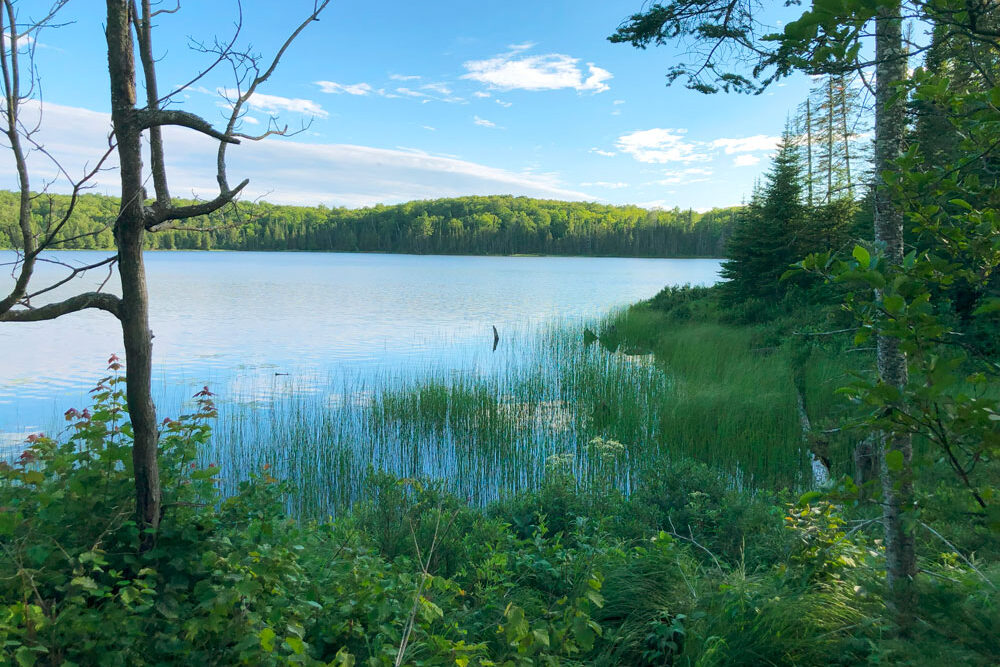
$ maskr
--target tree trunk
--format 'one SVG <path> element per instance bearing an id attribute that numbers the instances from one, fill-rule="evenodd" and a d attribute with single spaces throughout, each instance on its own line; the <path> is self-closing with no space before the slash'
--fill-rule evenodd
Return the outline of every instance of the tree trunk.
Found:
<path id="1" fill-rule="evenodd" d="M 813 185 L 814 181 L 812 147 L 812 126 L 811 101 L 807 96 L 806 103 L 806 122 L 807 144 L 807 168 L 808 174 L 807 178 L 808 192 L 808 204 L 811 208 L 814 202 L 813 193 Z"/>
<path id="2" fill-rule="evenodd" d="M 893 434 L 881 437 L 881 467 L 887 579 L 891 604 L 901 631 L 906 632 L 911 625 L 915 603 L 913 581 L 916 572 L 914 538 L 905 514 L 912 510 L 913 499 L 912 478 L 912 442 L 909 435 Z M 892 162 L 900 155 L 904 128 L 904 98 L 897 95 L 893 84 L 906 78 L 906 60 L 902 38 L 899 0 L 881 7 L 876 18 L 876 62 L 875 175 L 893 168 Z M 884 244 L 887 259 L 890 264 L 900 265 L 903 257 L 903 218 L 901 210 L 892 201 L 891 194 L 877 176 L 875 195 L 875 240 Z M 880 334 L 877 339 L 878 374 L 881 381 L 902 388 L 908 381 L 907 360 L 896 338 Z M 890 458 L 901 462 L 901 466 L 889 465 Z"/>
<path id="3" fill-rule="evenodd" d="M 851 170 L 850 141 L 851 134 L 849 130 L 848 123 L 849 106 L 848 102 L 847 83 L 844 76 L 840 75 L 839 80 L 842 134 L 844 145 L 844 150 L 846 177 L 846 183 L 848 194 L 848 198 L 852 201 L 854 200 Z"/>
<path id="4" fill-rule="evenodd" d="M 827 85 L 827 170 L 826 203 L 828 204 L 832 201 L 833 193 L 834 149 L 834 117 L 833 76 L 829 74 Z"/>
<path id="5" fill-rule="evenodd" d="M 122 305 L 120 315 L 126 355 L 126 393 L 130 419 L 134 433 L 133 460 L 136 495 L 136 512 L 144 548 L 150 546 L 160 518 L 161 494 L 157 461 L 158 436 L 155 408 L 151 394 L 152 338 L 148 317 L 148 297 L 143 256 L 145 229 L 144 189 L 142 182 L 141 128 L 135 110 L 136 97 L 134 49 L 130 21 L 130 2 L 126 0 L 107 0 L 107 37 L 113 122 L 120 164 L 121 192 L 120 212 L 114 229 L 119 255 L 119 268 L 122 286 Z"/>

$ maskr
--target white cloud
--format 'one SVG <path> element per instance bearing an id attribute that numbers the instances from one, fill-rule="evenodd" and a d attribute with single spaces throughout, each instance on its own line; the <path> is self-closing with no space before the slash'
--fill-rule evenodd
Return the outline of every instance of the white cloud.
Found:
<path id="1" fill-rule="evenodd" d="M 504 101 L 498 99 L 494 101 L 499 105 L 505 108 L 508 108 L 512 106 L 512 103 Z"/>
<path id="2" fill-rule="evenodd" d="M 685 140 L 686 129 L 654 128 L 649 130 L 642 130 L 623 135 L 617 141 L 616 146 L 620 151 L 631 155 L 638 161 L 648 163 L 691 162 L 706 161 L 710 158 L 696 142 Z"/>
<path id="3" fill-rule="evenodd" d="M 736 156 L 733 161 L 733 167 L 739 167 L 752 166 L 758 164 L 761 159 L 760 157 L 748 154 L 742 154 Z"/>
<path id="4" fill-rule="evenodd" d="M 629 183 L 621 182 L 594 181 L 596 182 L 590 182 L 580 183 L 580 187 L 597 187 L 609 189 L 620 189 L 629 187 Z"/>
<path id="5" fill-rule="evenodd" d="M 603 156 L 608 157 L 612 157 L 617 155 L 617 153 L 610 151 L 604 150 L 594 147 L 589 150 L 589 152 L 597 154 Z"/>
<path id="6" fill-rule="evenodd" d="M 618 138 L 616 145 L 620 151 L 632 155 L 636 160 L 646 163 L 685 163 L 709 161 L 716 158 L 721 150 L 725 154 L 769 153 L 774 150 L 781 138 L 761 134 L 742 138 L 720 138 L 708 141 L 701 141 L 688 138 L 686 129 L 654 128 L 647 130 L 634 131 Z M 747 160 L 740 163 L 733 162 L 737 166 L 745 166 L 757 163 L 758 159 L 753 162 Z"/>
<path id="7" fill-rule="evenodd" d="M 492 97 L 491 93 L 483 91 L 477 91 L 473 93 L 473 96 L 479 98 L 488 98 Z"/>
<path id="8" fill-rule="evenodd" d="M 717 139 L 711 142 L 712 148 L 723 148 L 726 154 L 765 151 L 770 151 L 774 150 L 780 141 L 780 137 L 759 134 L 750 137 L 740 138 L 723 138 Z"/>
<path id="9" fill-rule="evenodd" d="M 665 178 L 655 181 L 656 185 L 675 185 L 688 184 L 707 181 L 714 171 L 708 168 L 694 167 L 678 170 L 664 171 Z"/>
<path id="10" fill-rule="evenodd" d="M 452 95 L 451 89 L 445 83 L 430 83 L 420 86 L 421 90 L 415 90 L 409 87 L 396 87 L 395 92 L 403 96 L 420 99 L 422 103 L 427 103 L 433 101 L 437 101 L 451 103 L 462 103 L 466 101 L 463 98 Z M 428 90 L 436 94 L 433 94 L 423 91 Z"/>
<path id="11" fill-rule="evenodd" d="M 418 75 L 410 75 L 390 74 L 389 78 L 393 80 L 402 81 L 409 81 L 418 80 L 422 77 Z"/>
<path id="12" fill-rule="evenodd" d="M 394 90 L 401 95 L 418 98 L 426 98 L 430 96 L 425 93 L 418 91 L 413 90 L 407 87 L 398 87 Z"/>
<path id="13" fill-rule="evenodd" d="M 438 82 L 432 82 L 421 86 L 422 89 L 438 93 L 438 94 L 448 96 L 452 94 L 452 91 L 447 84 Z"/>
<path id="14" fill-rule="evenodd" d="M 438 129 L 434 127 L 427 125 L 422 125 L 421 127 L 426 130 L 431 131 L 435 131 Z"/>
<path id="15" fill-rule="evenodd" d="M 528 50 L 536 46 L 535 42 L 526 41 L 526 42 L 508 45 L 508 49 L 512 52 L 518 52 Z"/>
<path id="16" fill-rule="evenodd" d="M 474 123 L 479 126 L 491 128 L 495 128 L 496 124 L 493 122 L 486 119 L 481 118 L 477 115 L 478 116 L 474 116 Z"/>
<path id="17" fill-rule="evenodd" d="M 615 105 L 622 105 L 626 103 L 625 100 L 617 99 L 618 100 L 614 100 L 613 103 Z"/>
<path id="18" fill-rule="evenodd" d="M 366 96 L 375 92 L 372 86 L 367 83 L 345 84 L 329 81 L 316 81 L 315 84 L 318 85 L 323 93 L 338 94 L 347 94 L 357 96 Z"/>
<path id="19" fill-rule="evenodd" d="M 269 201 L 286 204 L 360 206 L 464 195 L 510 194 L 572 200 L 593 200 L 594 196 L 564 187 L 554 174 L 519 173 L 454 158 L 420 152 L 355 145 L 308 143 L 291 139 L 275 138 L 230 147 L 229 174 L 233 183 L 249 177 L 245 198 L 265 197 Z M 84 163 L 93 164 L 107 146 L 110 114 L 46 103 L 40 140 L 63 162 L 71 174 L 81 173 Z M 196 132 L 184 128 L 166 127 L 164 133 L 172 195 L 210 197 L 217 194 L 214 165 L 217 143 Z M 120 186 L 117 171 L 103 171 L 95 182 L 97 192 L 116 194 Z M 30 166 L 37 181 L 57 176 L 43 156 L 33 153 Z M 17 178 L 10 161 L 0 161 L 0 187 L 14 187 Z M 57 183 L 53 191 L 65 191 L 65 183 Z"/>
<path id="20" fill-rule="evenodd" d="M 641 208 L 657 210 L 666 210 L 675 207 L 677 204 L 662 199 L 637 203 L 636 205 Z"/>
<path id="21" fill-rule="evenodd" d="M 488 59 L 468 61 L 463 64 L 467 72 L 462 78 L 478 81 L 501 90 L 521 89 L 538 91 L 543 90 L 574 89 L 580 92 L 600 93 L 610 89 L 605 82 L 613 77 L 610 72 L 591 63 L 586 63 L 586 70 L 579 66 L 580 59 L 563 54 L 553 54 L 526 56 L 518 55 L 532 45 L 517 45 L 518 49 Z"/>
<path id="22" fill-rule="evenodd" d="M 311 100 L 299 98 L 290 98 L 259 93 L 255 93 L 248 99 L 248 105 L 262 112 L 274 115 L 284 111 L 303 114 L 325 119 L 330 115 L 317 103 Z M 235 91 L 222 91 L 229 97 L 235 96 Z"/>

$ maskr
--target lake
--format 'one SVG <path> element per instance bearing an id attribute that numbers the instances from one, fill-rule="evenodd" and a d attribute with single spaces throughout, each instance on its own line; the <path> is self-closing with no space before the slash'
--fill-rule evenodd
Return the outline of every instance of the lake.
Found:
<path id="1" fill-rule="evenodd" d="M 488 372 L 499 365 L 526 361 L 514 343 L 545 324 L 595 318 L 613 309 L 654 295 L 666 285 L 711 284 L 717 280 L 720 261 L 703 259 L 433 256 L 338 253 L 158 252 L 146 253 L 154 347 L 154 388 L 161 416 L 177 414 L 185 399 L 206 383 L 225 401 L 262 401 L 276 393 L 314 391 L 317 387 L 372 378 L 417 377 L 426 372 Z M 87 405 L 87 391 L 102 374 L 109 354 L 122 352 L 120 331 L 109 314 L 86 311 L 49 322 L 0 324 L 0 435 L 8 444 L 31 432 L 58 427 L 65 409 Z M 84 264 L 108 253 L 67 251 L 53 255 L 72 264 Z M 62 294 L 97 287 L 107 276 L 93 273 Z M 60 276 L 60 267 L 43 263 L 36 279 Z M 493 325 L 501 332 L 499 354 L 492 353 Z M 0 264 L 12 261 L 14 253 L 0 250 Z M 0 282 L 4 294 L 12 282 L 8 273 Z"/>

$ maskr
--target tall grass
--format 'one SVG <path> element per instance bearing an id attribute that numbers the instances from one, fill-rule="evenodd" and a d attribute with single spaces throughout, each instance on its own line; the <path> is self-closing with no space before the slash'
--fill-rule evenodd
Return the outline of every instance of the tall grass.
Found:
<path id="1" fill-rule="evenodd" d="M 630 310 L 590 325 L 602 331 L 601 344 L 585 345 L 582 323 L 556 325 L 510 337 L 502 361 L 455 373 L 427 367 L 405 378 L 388 372 L 322 383 L 310 378 L 273 380 L 276 386 L 252 388 L 222 405 L 209 457 L 222 462 L 229 487 L 268 464 L 276 477 L 292 480 L 292 513 L 313 517 L 337 511 L 361 497 L 365 478 L 375 469 L 403 477 L 425 476 L 443 479 L 452 490 L 475 503 L 485 503 L 509 493 L 537 487 L 545 474 L 547 460 L 556 455 L 581 479 L 595 475 L 611 478 L 627 493 L 642 480 L 643 471 L 674 455 L 706 461 L 729 473 L 733 485 L 803 486 L 809 480 L 801 447 L 790 361 L 786 354 L 756 349 L 739 330 L 713 325 L 689 325 L 659 337 L 655 350 L 637 348 L 628 341 L 642 339 L 643 330 L 663 323 Z M 591 442 L 597 437 L 624 445 L 611 471 L 605 457 L 594 457 Z"/>

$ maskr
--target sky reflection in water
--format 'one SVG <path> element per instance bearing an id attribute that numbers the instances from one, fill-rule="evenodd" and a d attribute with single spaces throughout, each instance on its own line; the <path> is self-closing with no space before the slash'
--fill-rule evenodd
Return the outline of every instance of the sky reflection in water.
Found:
<path id="1" fill-rule="evenodd" d="M 720 261 L 696 259 L 430 256 L 334 253 L 162 252 L 146 254 L 154 345 L 154 388 L 161 415 L 175 415 L 195 388 L 207 383 L 225 400 L 260 400 L 293 384 L 298 392 L 344 384 L 344 378 L 419 374 L 423 369 L 481 371 L 512 361 L 512 347 L 491 354 L 493 324 L 507 340 L 548 322 L 600 316 L 610 309 L 650 297 L 666 285 L 715 283 Z M 104 313 L 86 311 L 49 322 L 0 324 L 0 442 L 12 443 L 28 432 L 53 429 L 65 409 L 87 405 L 87 391 L 102 374 L 108 355 L 122 352 L 121 333 L 112 318 Z M 66 262 L 83 263 L 108 254 L 78 250 L 55 254 Z M 61 295 L 94 288 L 107 276 L 94 273 Z M 63 271 L 54 265 L 41 265 L 37 285 Z M 8 272 L 0 281 L 5 294 L 12 282 Z M 13 253 L 0 250 L 0 263 L 12 261 Z"/>

